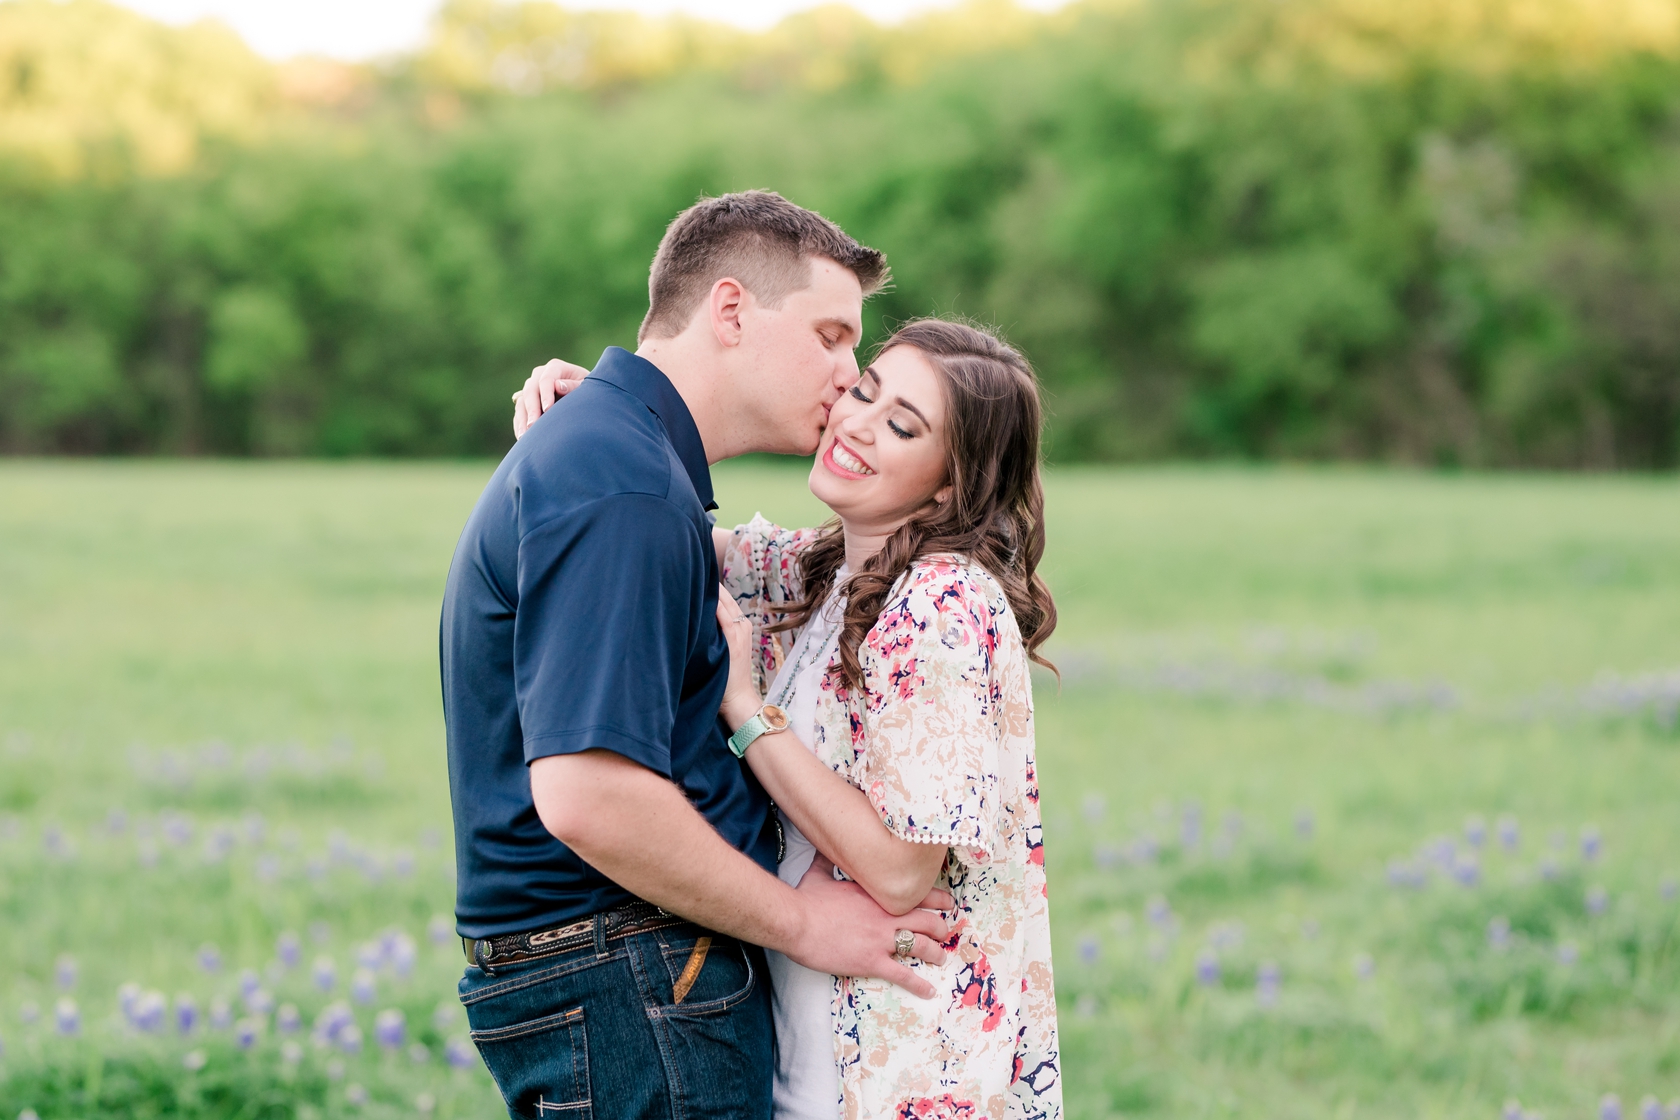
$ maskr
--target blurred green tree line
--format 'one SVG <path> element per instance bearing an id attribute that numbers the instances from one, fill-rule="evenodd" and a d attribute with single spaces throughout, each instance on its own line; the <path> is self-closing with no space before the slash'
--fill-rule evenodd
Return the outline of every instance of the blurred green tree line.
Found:
<path id="1" fill-rule="evenodd" d="M 884 29 L 843 8 L 817 9 L 756 35 L 698 21 L 565 11 L 549 4 L 456 0 L 440 13 L 424 49 L 375 64 L 265 63 L 217 25 L 169 29 L 94 0 L 0 1 L 0 449 L 14 453 L 441 455 L 496 453 L 510 442 L 508 395 L 532 365 L 556 354 L 589 364 L 604 345 L 630 342 L 646 303 L 645 268 L 667 220 L 702 194 L 763 185 L 820 210 L 889 254 L 897 282 L 867 310 L 875 337 L 915 314 L 962 313 L 996 324 L 1035 359 L 1052 397 L 1052 453 L 1061 460 L 1223 456 L 1604 468 L 1670 468 L 1680 456 L 1680 0 L 1091 0 L 1042 16 L 991 0 Z"/>

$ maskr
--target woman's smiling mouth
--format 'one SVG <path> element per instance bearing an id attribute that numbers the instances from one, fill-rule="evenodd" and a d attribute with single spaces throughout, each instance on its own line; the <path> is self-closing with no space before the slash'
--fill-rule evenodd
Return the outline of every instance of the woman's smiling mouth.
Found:
<path id="1" fill-rule="evenodd" d="M 874 475 L 876 472 L 854 454 L 836 437 L 824 458 L 825 465 L 838 475 L 845 478 L 858 479 Z"/>

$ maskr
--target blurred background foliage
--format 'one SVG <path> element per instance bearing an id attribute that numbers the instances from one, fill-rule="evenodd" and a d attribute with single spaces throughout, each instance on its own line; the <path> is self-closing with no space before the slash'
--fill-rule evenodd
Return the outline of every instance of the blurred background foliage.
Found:
<path id="1" fill-rule="evenodd" d="M 547 3 L 452 0 L 417 53 L 357 67 L 315 59 L 270 64 L 214 23 L 176 30 L 96 0 L 0 0 L 0 449 L 11 452 L 439 456 L 497 453 L 510 442 L 508 395 L 531 365 L 556 354 L 589 364 L 604 345 L 630 342 L 645 307 L 645 269 L 666 222 L 699 195 L 763 185 L 818 209 L 890 255 L 897 283 L 868 310 L 874 337 L 910 315 L 957 312 L 995 323 L 1032 354 L 1053 396 L 1053 453 L 1059 460 L 1182 457 L 1356 458 L 1446 465 L 1664 469 L 1680 459 L 1680 0 L 1086 0 L 1045 16 L 988 0 L 883 28 L 842 7 L 817 8 L 759 34 L 684 18 L 569 12 Z"/>

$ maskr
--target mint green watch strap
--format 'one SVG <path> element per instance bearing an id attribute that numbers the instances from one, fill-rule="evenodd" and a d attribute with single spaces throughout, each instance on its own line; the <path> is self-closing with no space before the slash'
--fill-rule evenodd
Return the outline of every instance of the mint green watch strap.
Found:
<path id="1" fill-rule="evenodd" d="M 761 712 L 756 713 L 729 738 L 728 743 L 731 752 L 738 758 L 743 758 L 748 747 L 767 730 L 767 724 Z"/>

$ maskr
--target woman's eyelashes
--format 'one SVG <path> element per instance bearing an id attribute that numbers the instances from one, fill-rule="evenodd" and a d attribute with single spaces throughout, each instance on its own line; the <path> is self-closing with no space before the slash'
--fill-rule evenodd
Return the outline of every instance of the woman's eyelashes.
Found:
<path id="1" fill-rule="evenodd" d="M 886 425 L 893 434 L 900 439 L 909 440 L 915 438 L 915 433 L 906 429 L 893 420 L 889 419 Z M 862 390 L 860 382 L 851 388 L 850 393 L 853 397 L 863 403 L 870 404 L 874 403 L 874 399 L 866 395 Z"/>

